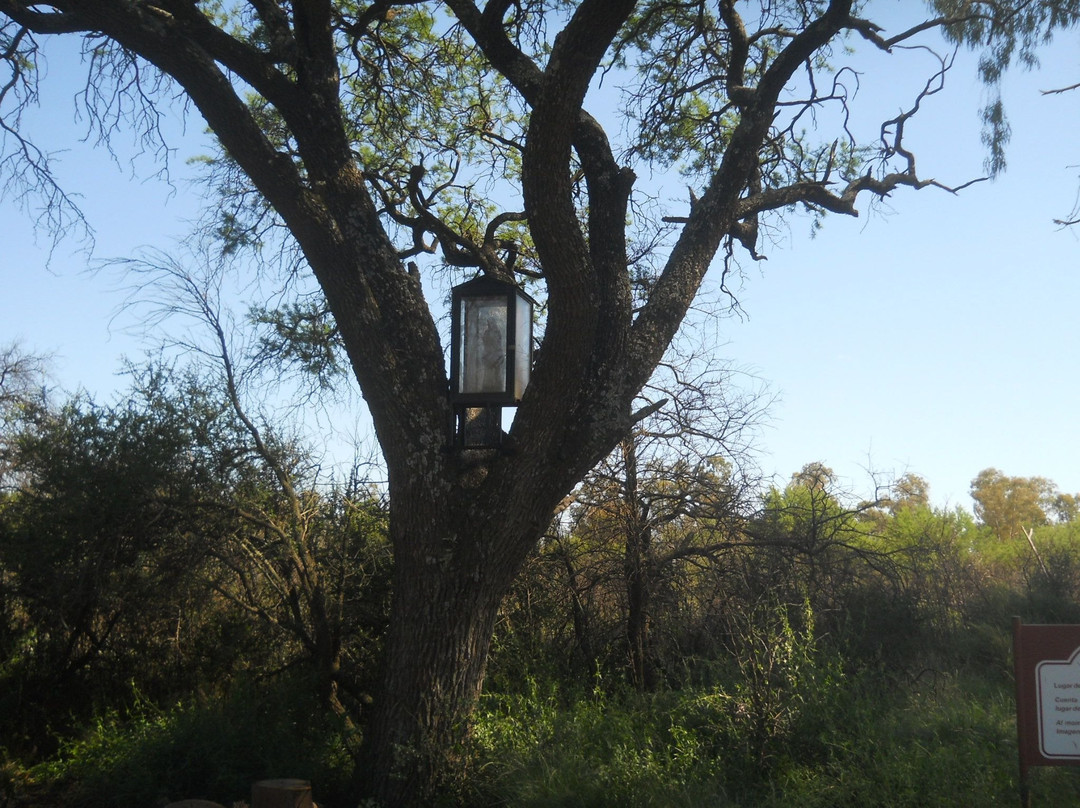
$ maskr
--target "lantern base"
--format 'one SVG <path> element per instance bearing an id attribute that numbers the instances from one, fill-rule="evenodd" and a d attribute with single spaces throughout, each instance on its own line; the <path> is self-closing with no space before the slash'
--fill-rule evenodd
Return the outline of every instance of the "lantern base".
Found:
<path id="1" fill-rule="evenodd" d="M 484 406 L 482 407 L 466 407 L 458 409 L 455 414 L 455 425 L 454 444 L 459 448 L 469 449 L 486 448 L 498 448 L 502 446 L 504 434 L 502 430 L 502 408 L 497 406 Z"/>

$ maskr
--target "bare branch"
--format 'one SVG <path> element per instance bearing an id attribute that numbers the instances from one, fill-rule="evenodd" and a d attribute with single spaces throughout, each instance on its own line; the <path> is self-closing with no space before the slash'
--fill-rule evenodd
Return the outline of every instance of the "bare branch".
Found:
<path id="1" fill-rule="evenodd" d="M 1060 88 L 1041 91 L 1042 95 L 1049 95 L 1060 94 L 1070 92 L 1080 88 L 1080 82 Z"/>

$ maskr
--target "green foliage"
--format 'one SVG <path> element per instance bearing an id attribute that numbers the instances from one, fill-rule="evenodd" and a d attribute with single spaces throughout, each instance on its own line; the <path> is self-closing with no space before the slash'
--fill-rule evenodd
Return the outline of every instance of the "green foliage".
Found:
<path id="1" fill-rule="evenodd" d="M 481 780 L 492 797 L 506 803 L 523 806 L 560 805 L 699 805 L 713 803 L 724 794 L 715 777 L 715 731 L 703 720 L 695 730 L 677 723 L 672 717 L 673 704 L 658 697 L 644 697 L 624 693 L 609 695 L 599 688 L 563 704 L 554 689 L 544 692 L 534 686 L 531 694 L 515 697 L 488 696 L 481 705 L 472 739 L 480 757 Z"/>
<path id="2" fill-rule="evenodd" d="M 249 314 L 250 320 L 266 328 L 260 340 L 259 356 L 280 372 L 288 368 L 294 368 L 304 375 L 313 379 L 319 388 L 328 389 L 346 373 L 347 369 L 342 363 L 339 336 L 331 314 L 324 306 L 295 303 L 279 309 L 254 308 Z"/>
<path id="3" fill-rule="evenodd" d="M 753 702 L 746 695 L 747 682 L 736 677 L 712 686 L 646 695 L 598 690 L 569 697 L 534 683 L 528 693 L 513 697 L 490 694 L 482 704 L 473 738 L 478 760 L 471 804 L 618 806 L 622 805 L 763 807 L 865 805 L 905 808 L 1007 804 L 1016 798 L 1014 709 L 1008 685 L 964 677 L 947 677 L 934 688 L 900 693 L 876 679 L 837 681 L 827 657 L 799 669 L 803 678 L 784 694 L 798 705 L 802 715 L 764 761 L 747 745 L 746 714 Z M 1039 787 L 1050 793 L 1077 793 L 1077 781 L 1050 772 Z"/>
<path id="4" fill-rule="evenodd" d="M 574 691 L 564 700 L 552 684 L 542 688 L 532 679 L 528 691 L 516 695 L 490 694 L 483 703 L 474 736 L 484 782 L 510 804 L 657 805 L 726 804 L 725 795 L 764 786 L 775 768 L 788 758 L 820 758 L 823 749 L 847 733 L 843 707 L 851 694 L 836 657 L 817 645 L 813 633 L 813 618 L 805 607 L 794 610 L 800 625 L 793 623 L 787 607 L 772 604 L 756 620 L 748 615 L 734 660 L 714 670 L 712 684 L 699 688 L 639 695 L 597 677 L 590 692 Z"/>
<path id="5" fill-rule="evenodd" d="M 1015 786 L 1008 624 L 1013 613 L 1030 622 L 1080 622 L 1080 524 L 1045 520 L 1028 540 L 1004 542 L 966 513 L 929 508 L 925 482 L 908 475 L 888 498 L 851 507 L 822 464 L 807 464 L 785 488 L 765 491 L 755 512 L 741 509 L 729 467 L 712 457 L 697 463 L 662 453 L 621 458 L 634 471 L 620 481 L 615 466 L 600 472 L 537 552 L 501 610 L 487 691 L 455 780 L 446 781 L 443 804 L 716 806 L 998 804 Z M 386 511 L 375 490 L 359 477 L 340 485 L 304 486 L 304 453 L 272 432 L 250 428 L 212 386 L 158 369 L 137 375 L 132 395 L 107 408 L 79 397 L 60 407 L 26 406 L 6 425 L 12 486 L 0 499 L 0 713 L 5 748 L 0 790 L 71 806 L 149 804 L 163 797 L 242 798 L 254 779 L 281 775 L 312 778 L 324 803 L 344 804 L 390 598 Z M 645 616 L 656 678 L 644 688 L 627 663 L 627 530 L 648 528 Z M 1063 773 L 1047 772 L 1036 787 L 1072 794 L 1077 788 Z M 1042 508 L 1058 492 L 1036 484 Z"/>
<path id="6" fill-rule="evenodd" d="M 1021 3 L 973 5 L 963 0 L 932 0 L 930 5 L 945 15 L 954 16 L 960 21 L 945 28 L 944 33 L 950 39 L 980 52 L 979 70 L 983 80 L 991 90 L 991 95 L 982 113 L 984 128 L 983 140 L 989 151 L 985 166 L 992 177 L 1006 168 L 1005 149 L 1011 133 L 1000 92 L 1001 79 L 1014 60 L 1029 69 L 1038 66 L 1038 48 L 1050 40 L 1056 32 L 1073 28 L 1080 24 L 1080 4 L 1075 0 L 1037 0 Z"/>
<path id="7" fill-rule="evenodd" d="M 30 775 L 48 783 L 56 799 L 66 805 L 125 808 L 134 805 L 151 805 L 162 800 L 201 798 L 228 804 L 247 798 L 254 780 L 293 776 L 314 782 L 319 800 L 343 796 L 350 767 L 349 731 L 342 721 L 317 708 L 309 682 L 284 680 L 273 685 L 239 684 L 228 695 L 193 699 L 162 710 L 133 691 L 134 700 L 123 712 L 109 711 L 99 716 L 83 734 L 65 744 L 57 758 L 34 769 Z"/>
<path id="8" fill-rule="evenodd" d="M 1080 530 L 1075 523 L 1042 526 L 1033 532 L 1031 543 L 1026 540 L 1003 543 L 987 532 L 976 538 L 975 568 L 979 577 L 979 599 L 973 601 L 968 612 L 976 623 L 1005 622 L 1013 615 L 1021 615 L 1026 622 L 1060 623 L 1080 622 Z"/>
<path id="9" fill-rule="evenodd" d="M 77 397 L 59 408 L 29 407 L 8 425 L 11 491 L 0 495 L 0 735 L 12 754 L 47 755 L 93 716 L 127 709 L 133 682 L 148 704 L 169 704 L 196 692 L 215 692 L 244 674 L 277 675 L 282 669 L 299 668 L 328 709 L 355 719 L 372 684 L 389 598 L 390 565 L 384 504 L 360 476 L 334 486 L 305 486 L 303 453 L 270 431 L 252 432 L 226 400 L 196 377 L 156 368 L 136 375 L 131 395 L 108 407 Z"/>
<path id="10" fill-rule="evenodd" d="M 831 750 L 829 762 L 823 766 L 796 761 L 776 778 L 771 796 L 757 805 L 770 806 L 798 805 L 803 806 L 870 805 L 890 807 L 1000 805 L 1015 799 L 1015 729 L 1012 723 L 1013 709 L 1007 688 L 986 689 L 979 682 L 951 681 L 937 691 L 912 691 L 911 696 L 898 698 L 887 691 L 865 692 L 858 711 L 848 717 L 859 724 L 857 732 Z"/>
<path id="11" fill-rule="evenodd" d="M 1025 478 L 1008 476 L 994 468 L 987 468 L 980 472 L 971 483 L 971 494 L 975 502 L 975 516 L 993 531 L 999 540 L 1006 541 L 1022 538 L 1025 529 L 1048 523 L 1047 511 L 1057 496 L 1053 483 L 1042 477 Z"/>
<path id="12" fill-rule="evenodd" d="M 193 526 L 188 516 L 200 475 L 192 468 L 188 430 L 169 408 L 156 409 L 136 399 L 109 409 L 78 398 L 55 411 L 40 408 L 26 413 L 23 427 L 13 438 L 12 464 L 19 487 L 0 504 L 0 552 L 7 633 L 4 661 L 0 668 L 5 694 L 20 693 L 6 717 L 28 728 L 53 724 L 41 711 L 48 709 L 84 714 L 87 707 L 115 696 L 115 687 L 146 668 L 139 659 L 158 659 L 157 671 L 142 684 L 154 692 L 168 679 L 176 680 L 180 630 L 196 614 L 214 611 L 197 605 L 202 593 L 191 577 L 202 556 L 189 540 Z"/>

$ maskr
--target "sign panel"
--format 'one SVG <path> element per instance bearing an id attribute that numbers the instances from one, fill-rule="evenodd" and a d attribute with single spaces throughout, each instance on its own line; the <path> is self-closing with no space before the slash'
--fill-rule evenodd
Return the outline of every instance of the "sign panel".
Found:
<path id="1" fill-rule="evenodd" d="M 1048 759 L 1080 761 L 1080 648 L 1076 648 L 1068 660 L 1044 660 L 1036 666 L 1037 678 L 1039 729 L 1039 753 Z"/>
<path id="2" fill-rule="evenodd" d="M 1015 679 L 1020 785 L 1020 801 L 1022 808 L 1031 808 L 1031 794 L 1027 772 L 1031 766 L 1080 765 L 1080 624 L 1023 624 L 1018 616 L 1013 621 L 1013 658 Z"/>
<path id="3" fill-rule="evenodd" d="M 1015 674 L 1018 742 L 1021 767 L 1055 765 L 1080 765 L 1080 624 L 1024 624 L 1016 617 L 1013 623 L 1014 669 Z"/>

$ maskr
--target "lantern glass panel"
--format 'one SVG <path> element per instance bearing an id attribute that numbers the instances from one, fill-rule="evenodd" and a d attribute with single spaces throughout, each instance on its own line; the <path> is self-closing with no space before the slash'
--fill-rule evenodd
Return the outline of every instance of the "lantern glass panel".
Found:
<path id="1" fill-rule="evenodd" d="M 532 306 L 528 299 L 516 296 L 516 320 L 514 354 L 514 388 L 513 393 L 516 400 L 521 398 L 529 381 L 531 362 L 532 325 L 531 318 Z"/>
<path id="2" fill-rule="evenodd" d="M 463 299 L 460 321 L 462 327 L 459 375 L 459 393 L 465 394 L 506 392 L 507 381 L 506 377 L 508 314 L 508 302 L 506 296 L 485 296 Z"/>

